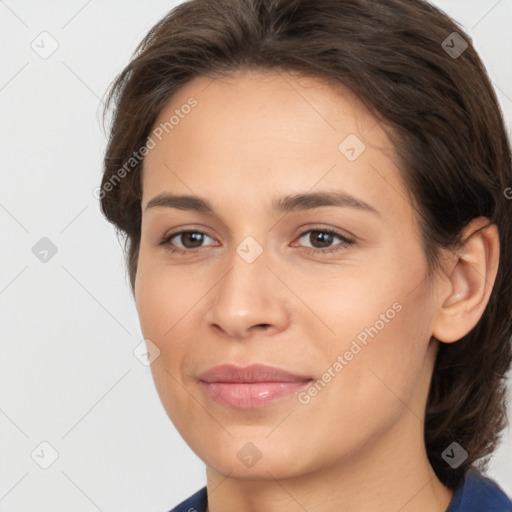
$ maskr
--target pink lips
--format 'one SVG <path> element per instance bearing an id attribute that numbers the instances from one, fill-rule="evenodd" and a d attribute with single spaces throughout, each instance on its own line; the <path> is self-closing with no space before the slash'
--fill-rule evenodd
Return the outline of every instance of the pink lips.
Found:
<path id="1" fill-rule="evenodd" d="M 248 409 L 263 407 L 279 399 L 289 395 L 305 387 L 312 379 L 306 376 L 297 375 L 275 367 L 257 364 L 245 367 L 239 367 L 228 364 L 214 367 L 198 376 L 201 385 L 208 397 L 224 405 L 235 408 Z"/>

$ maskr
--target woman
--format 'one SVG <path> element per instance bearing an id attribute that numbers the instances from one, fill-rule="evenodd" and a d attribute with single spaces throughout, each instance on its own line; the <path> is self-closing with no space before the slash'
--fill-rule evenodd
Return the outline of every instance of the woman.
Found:
<path id="1" fill-rule="evenodd" d="M 167 414 L 190 447 L 206 464 L 207 486 L 172 510 L 359 511 L 511 511 L 512 505 L 501 489 L 481 472 L 506 423 L 505 374 L 511 363 L 512 202 L 507 194 L 512 182 L 511 153 L 496 95 L 467 34 L 443 13 L 422 0 L 192 0 L 176 7 L 150 31 L 111 88 L 108 106 L 115 103 L 100 196 L 103 213 L 126 238 L 127 266 L 157 390 Z"/>

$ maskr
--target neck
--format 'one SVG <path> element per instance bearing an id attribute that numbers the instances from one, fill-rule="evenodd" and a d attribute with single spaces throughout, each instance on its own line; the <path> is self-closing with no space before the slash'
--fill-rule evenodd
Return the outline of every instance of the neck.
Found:
<path id="1" fill-rule="evenodd" d="M 445 512 L 453 496 L 453 492 L 444 486 L 438 479 L 428 461 L 423 440 L 423 425 L 420 419 L 407 409 L 402 418 L 390 432 L 376 440 L 369 440 L 363 450 L 358 450 L 356 455 L 344 457 L 331 467 L 323 467 L 321 471 L 303 475 L 297 478 L 272 478 L 256 481 L 239 480 L 221 475 L 211 468 L 207 467 L 208 512 L 288 512 L 292 511 L 325 512 L 339 512 L 340 508 L 345 512 L 422 512 Z"/>

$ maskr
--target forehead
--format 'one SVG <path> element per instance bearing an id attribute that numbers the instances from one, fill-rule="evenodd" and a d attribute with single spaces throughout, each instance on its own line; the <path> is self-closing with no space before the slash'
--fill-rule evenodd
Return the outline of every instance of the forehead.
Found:
<path id="1" fill-rule="evenodd" d="M 215 134 L 217 139 L 232 135 L 239 146 L 242 137 L 235 137 L 241 127 L 247 132 L 264 138 L 268 134 L 280 136 L 280 141 L 306 135 L 310 137 L 315 133 L 328 144 L 332 142 L 331 138 L 325 138 L 327 129 L 335 139 L 348 130 L 354 130 L 362 137 L 376 126 L 377 121 L 355 94 L 341 83 L 318 77 L 300 75 L 294 72 L 276 72 L 260 70 L 236 70 L 226 76 L 214 78 L 198 76 L 176 92 L 159 113 L 153 128 L 163 127 L 174 115 L 173 126 L 163 135 L 187 135 L 192 131 L 198 136 L 209 131 L 215 124 Z M 198 104 L 191 109 L 187 108 L 192 98 Z M 302 122 L 296 123 L 300 115 Z M 187 117 L 193 120 L 184 122 Z"/>
<path id="2" fill-rule="evenodd" d="M 220 194 L 241 196 L 241 187 L 261 191 L 260 198 L 276 196 L 272 191 L 301 192 L 307 189 L 340 186 L 352 193 L 380 202 L 401 200 L 398 192 L 402 187 L 397 168 L 393 161 L 394 153 L 392 145 L 377 121 L 355 94 L 341 84 L 328 83 L 317 78 L 290 73 L 251 70 L 234 72 L 223 78 L 196 77 L 173 96 L 159 114 L 151 132 L 159 131 L 159 137 L 152 136 L 157 145 L 145 156 L 143 176 L 143 204 L 163 190 L 204 195 L 206 191 L 214 189 Z"/>

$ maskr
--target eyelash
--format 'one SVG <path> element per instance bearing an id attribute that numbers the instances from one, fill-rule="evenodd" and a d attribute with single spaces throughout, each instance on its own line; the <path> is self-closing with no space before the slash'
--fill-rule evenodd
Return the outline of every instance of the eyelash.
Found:
<path id="1" fill-rule="evenodd" d="M 341 239 L 343 245 L 331 247 L 324 249 L 320 249 L 308 247 L 301 247 L 307 253 L 316 255 L 334 253 L 345 250 L 349 246 L 354 244 L 354 240 L 348 238 L 332 228 L 318 228 L 311 228 L 301 233 L 297 238 L 299 240 L 305 235 L 312 232 L 318 232 L 333 235 Z M 206 247 L 200 247 L 192 249 L 182 249 L 171 246 L 170 241 L 174 238 L 180 235 L 190 233 L 198 233 L 206 236 L 210 236 L 203 231 L 190 229 L 176 232 L 162 238 L 158 244 L 159 246 L 163 246 L 168 251 L 174 254 L 188 254 L 201 252 L 202 249 L 206 249 Z"/>

